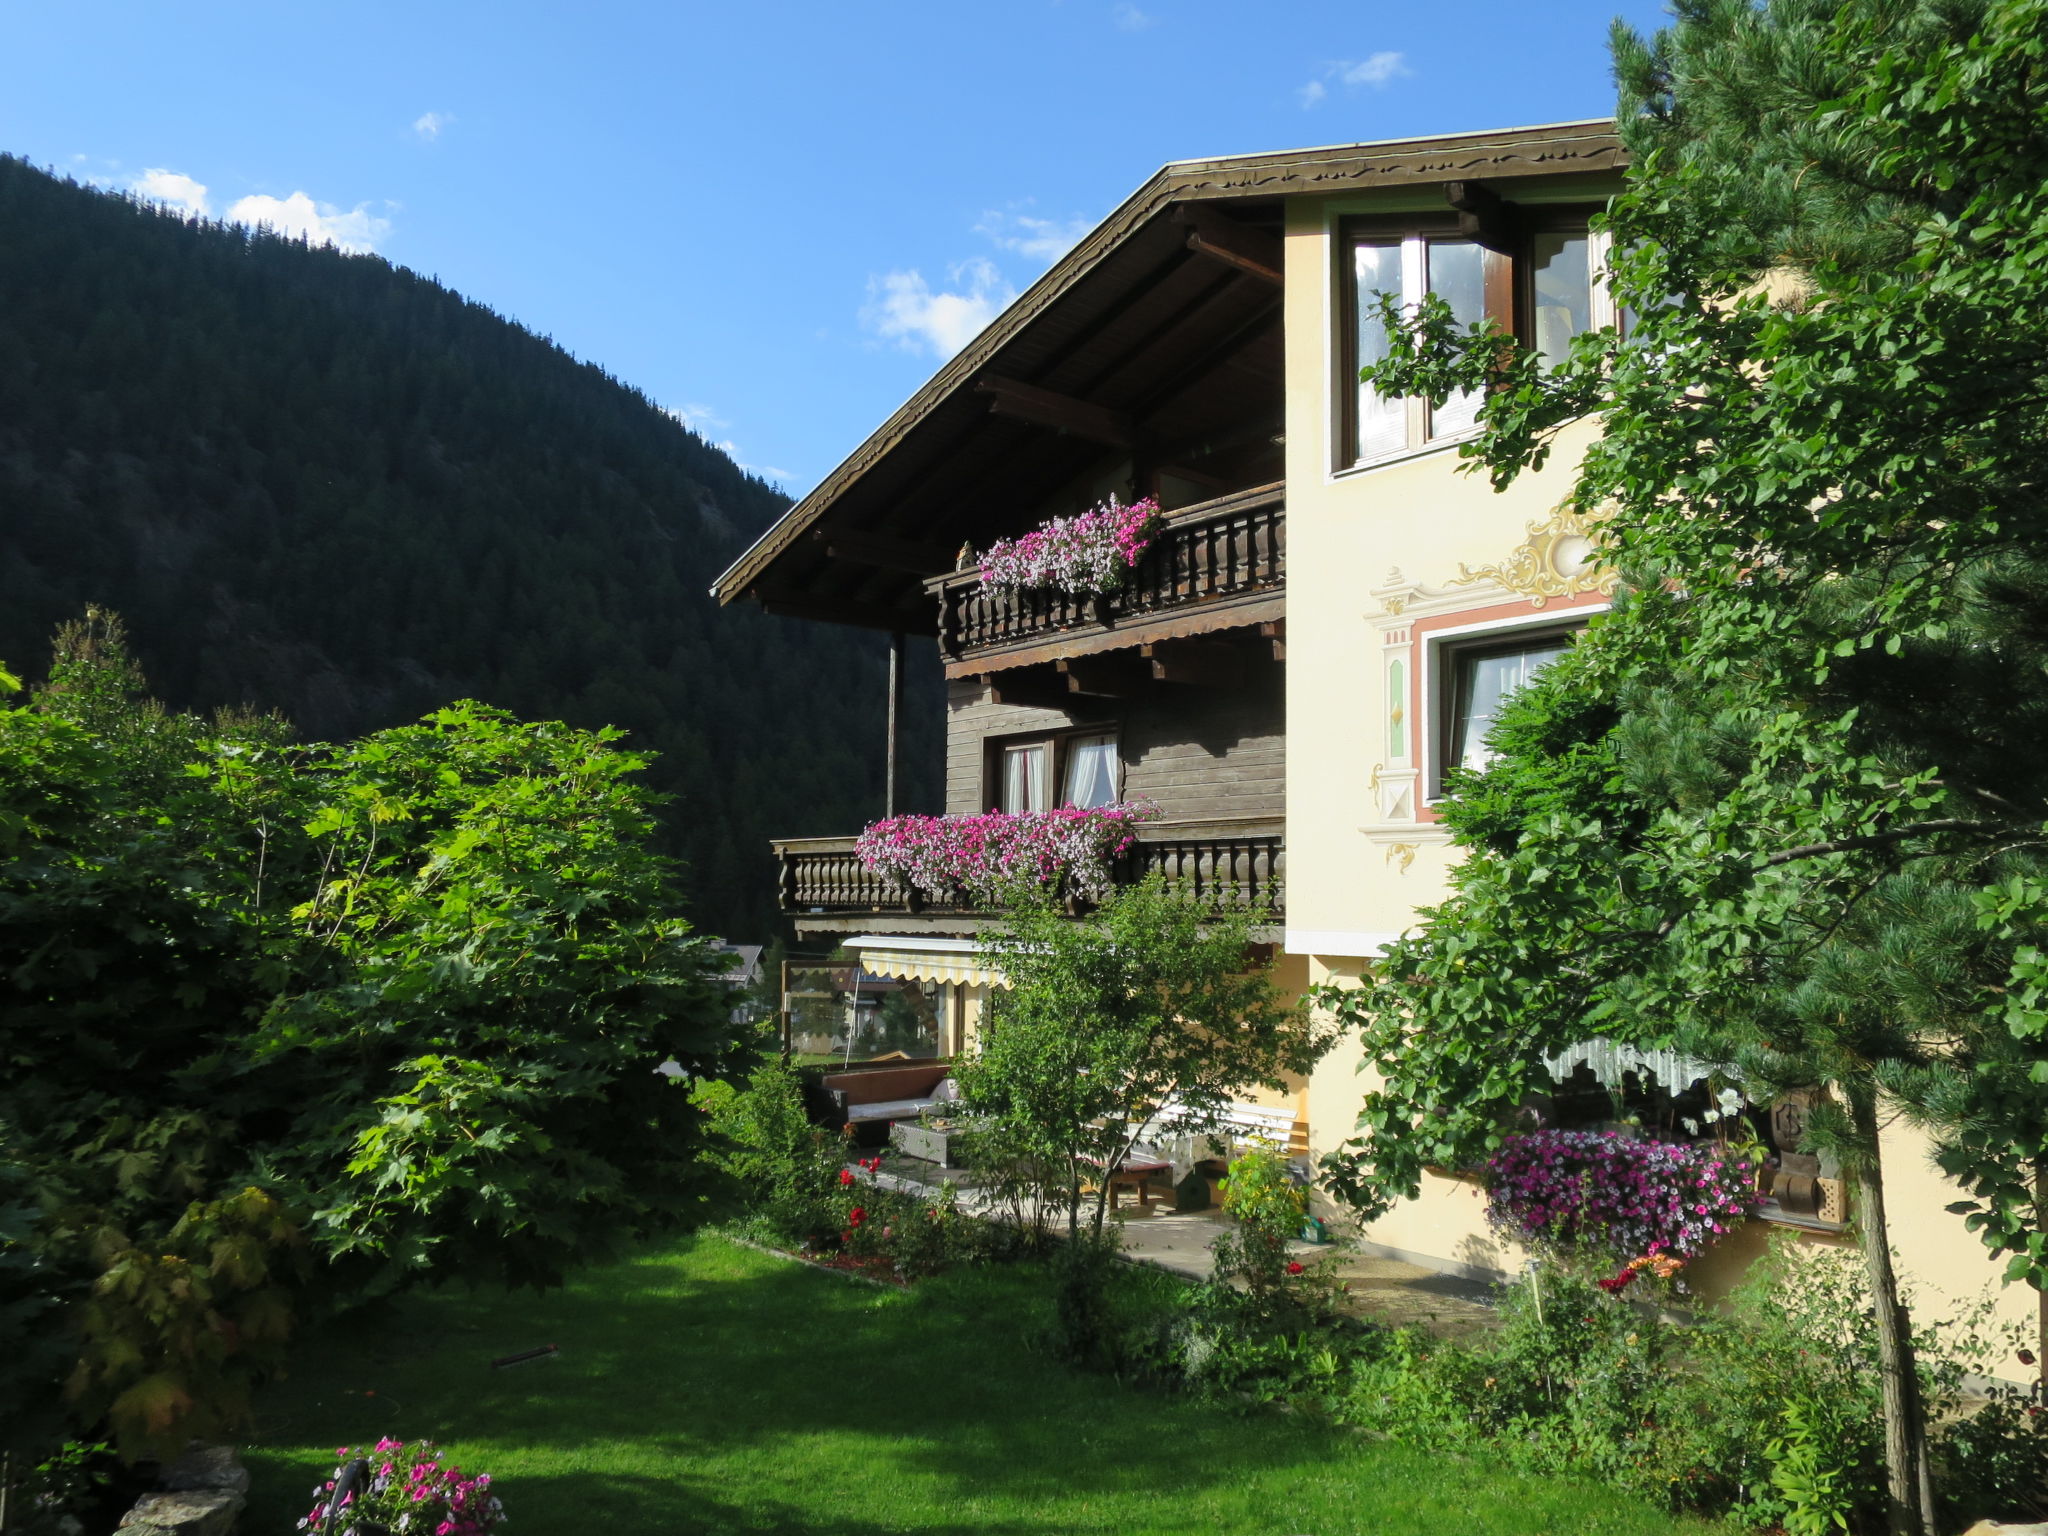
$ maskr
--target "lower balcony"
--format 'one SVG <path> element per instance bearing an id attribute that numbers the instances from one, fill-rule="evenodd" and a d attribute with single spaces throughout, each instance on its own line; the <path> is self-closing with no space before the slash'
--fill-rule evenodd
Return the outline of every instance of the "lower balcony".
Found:
<path id="1" fill-rule="evenodd" d="M 1277 923 L 1284 915 L 1284 856 L 1282 824 L 1278 818 L 1151 822 L 1140 831 L 1137 843 L 1117 859 L 1113 873 L 1117 884 L 1130 884 L 1156 873 L 1190 890 L 1216 912 L 1262 909 Z M 854 931 L 881 923 L 894 932 L 973 931 L 995 915 L 984 906 L 935 901 L 886 876 L 865 869 L 855 852 L 855 836 L 776 840 L 781 912 L 794 917 L 801 931 Z"/>

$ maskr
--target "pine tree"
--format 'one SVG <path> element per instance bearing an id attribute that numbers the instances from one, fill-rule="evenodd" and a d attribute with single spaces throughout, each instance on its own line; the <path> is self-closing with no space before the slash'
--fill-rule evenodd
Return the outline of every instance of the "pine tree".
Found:
<path id="1" fill-rule="evenodd" d="M 1414 392 L 1487 389 L 1478 458 L 1500 483 L 1543 458 L 1561 426 L 1596 411 L 1606 428 L 1579 471 L 1579 504 L 1610 510 L 1607 539 L 1634 593 L 1502 723 L 1501 758 L 1450 814 L 1470 852 L 1451 899 L 1363 992 L 1332 1001 L 1361 1021 L 1386 1086 L 1368 1097 L 1362 1140 L 1335 1170 L 1369 1209 L 1412 1189 L 1421 1162 L 1465 1160 L 1491 1143 L 1545 1050 L 1595 1032 L 1737 1061 L 1757 1087 L 1831 1081 L 1841 1100 L 1813 1132 L 1851 1171 L 1884 1356 L 1889 1527 L 1931 1532 L 1932 1490 L 1910 1338 L 1891 1269 L 1877 1128 L 1887 1105 L 1928 1126 L 1979 1235 L 2037 1290 L 2048 1281 L 2048 860 L 2048 769 L 2034 752 L 2048 709 L 2048 6 L 2040 0 L 1929 3 L 1685 0 L 1665 34 L 1615 37 L 1631 186 L 1610 212 L 1618 287 L 1638 318 L 1633 336 L 1587 335 L 1554 373 L 1490 334 L 1458 334 L 1440 309 L 1405 325 L 1379 385 Z"/>

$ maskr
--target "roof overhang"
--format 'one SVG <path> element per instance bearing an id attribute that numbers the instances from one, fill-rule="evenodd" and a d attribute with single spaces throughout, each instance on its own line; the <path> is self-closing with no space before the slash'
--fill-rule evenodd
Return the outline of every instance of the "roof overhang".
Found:
<path id="1" fill-rule="evenodd" d="M 1141 411 L 1173 419 L 1184 433 L 1208 431 L 1203 400 L 1172 394 L 1198 365 L 1224 381 L 1211 395 L 1227 399 L 1233 367 L 1240 399 L 1248 379 L 1277 390 L 1278 239 L 1281 205 L 1290 196 L 1358 193 L 1463 180 L 1502 181 L 1617 172 L 1626 159 L 1611 119 L 1176 162 L 1158 171 L 961 350 L 818 486 L 757 539 L 711 588 L 721 604 L 750 596 L 769 610 L 918 634 L 935 627 L 922 582 L 953 565 L 953 545 L 1005 529 L 976 521 L 977 510 L 1024 481 L 1043 489 L 1080 470 L 1086 455 L 1129 446 L 1130 424 Z"/>

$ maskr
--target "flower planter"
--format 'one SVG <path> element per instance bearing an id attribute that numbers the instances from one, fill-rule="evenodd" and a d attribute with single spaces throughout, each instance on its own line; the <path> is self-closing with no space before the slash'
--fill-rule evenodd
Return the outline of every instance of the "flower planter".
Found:
<path id="1" fill-rule="evenodd" d="M 999 540 L 981 557 L 980 574 L 984 588 L 992 591 L 1057 590 L 1079 598 L 1089 598 L 1096 623 L 1107 618 L 1106 594 L 1118 588 L 1154 538 L 1162 515 L 1156 500 L 1149 498 L 1127 505 L 1112 498 L 1074 517 L 1052 519 L 1015 540 Z"/>
<path id="2" fill-rule="evenodd" d="M 1017 813 L 990 812 L 974 816 L 898 816 L 871 824 L 859 837 L 854 850 L 865 870 L 897 881 L 912 912 L 939 903 L 999 905 L 1020 887 L 1051 887 L 1074 915 L 1084 915 L 1115 883 L 1116 859 L 1136 840 L 1135 826 L 1159 815 L 1156 806 L 1141 801 L 1094 808 L 1062 807 L 1050 811 Z"/>

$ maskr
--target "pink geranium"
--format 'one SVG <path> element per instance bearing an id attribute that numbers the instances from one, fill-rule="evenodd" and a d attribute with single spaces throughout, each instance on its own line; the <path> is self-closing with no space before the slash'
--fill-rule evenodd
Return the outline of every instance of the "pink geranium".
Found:
<path id="1" fill-rule="evenodd" d="M 1112 498 L 1076 516 L 1052 519 L 1015 540 L 999 540 L 981 557 L 980 574 L 984 587 L 996 591 L 1052 587 L 1077 596 L 1099 595 L 1118 588 L 1151 542 L 1163 517 L 1156 499 L 1148 498 L 1126 505 Z"/>
<path id="2" fill-rule="evenodd" d="M 872 823 L 857 840 L 855 854 L 868 871 L 890 876 L 939 899 L 958 894 L 996 903 L 1018 885 L 1061 885 L 1073 895 L 1096 900 L 1111 888 L 1111 862 L 1136 841 L 1136 825 L 1160 814 L 1148 801 L 1133 801 L 1093 808 L 1066 806 L 1040 812 L 989 812 L 971 816 L 903 815 Z"/>

